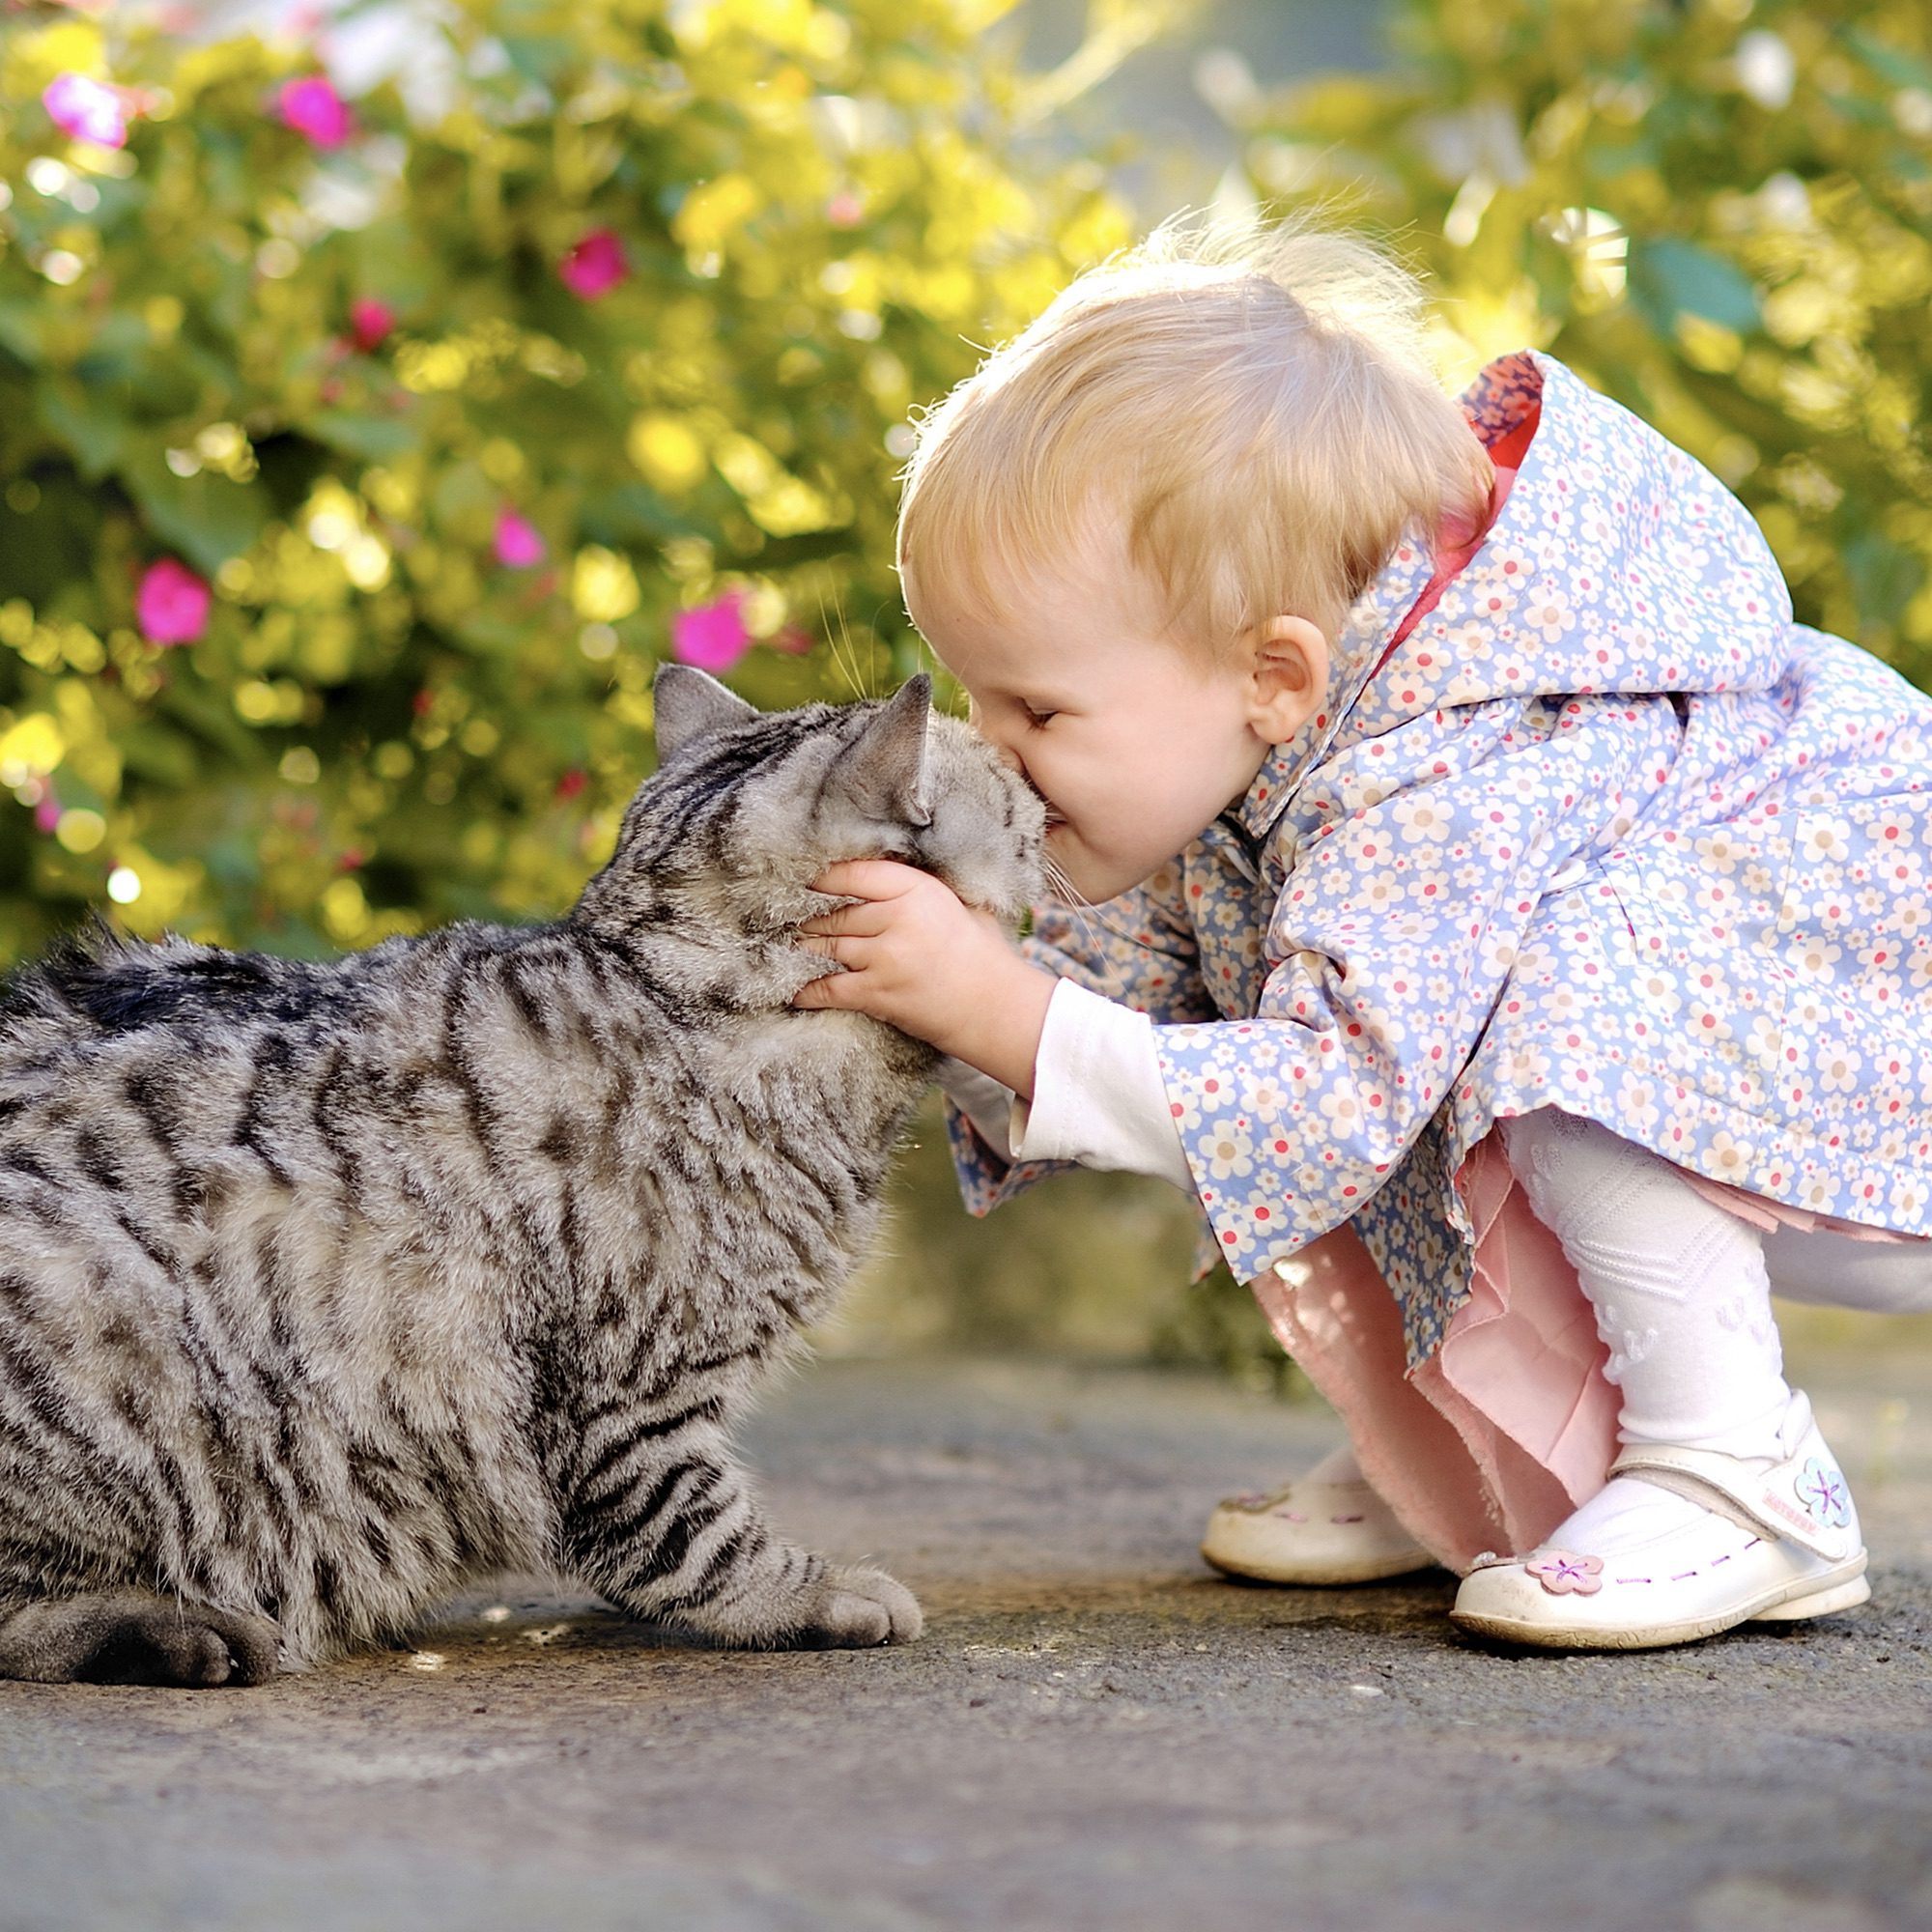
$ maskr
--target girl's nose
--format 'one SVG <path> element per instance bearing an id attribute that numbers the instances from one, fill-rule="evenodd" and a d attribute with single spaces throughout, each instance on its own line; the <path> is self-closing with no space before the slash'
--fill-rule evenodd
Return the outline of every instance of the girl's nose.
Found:
<path id="1" fill-rule="evenodd" d="M 989 726 L 986 716 L 978 704 L 969 701 L 968 720 L 975 731 L 993 748 L 1008 768 L 1023 778 L 1027 776 L 1025 765 L 1016 749 Z"/>

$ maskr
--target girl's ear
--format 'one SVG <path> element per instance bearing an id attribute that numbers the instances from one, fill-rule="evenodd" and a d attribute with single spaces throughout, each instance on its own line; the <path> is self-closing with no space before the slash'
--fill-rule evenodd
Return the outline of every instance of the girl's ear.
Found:
<path id="1" fill-rule="evenodd" d="M 1306 619 L 1287 615 L 1274 617 L 1264 627 L 1256 643 L 1248 719 L 1257 735 L 1271 744 L 1287 743 L 1320 708 L 1327 693 L 1331 657 L 1325 634 Z"/>

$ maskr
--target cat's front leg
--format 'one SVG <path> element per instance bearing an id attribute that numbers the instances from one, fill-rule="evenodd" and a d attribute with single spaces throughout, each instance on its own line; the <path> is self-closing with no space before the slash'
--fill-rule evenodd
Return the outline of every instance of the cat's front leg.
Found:
<path id="1" fill-rule="evenodd" d="M 580 1575 L 618 1606 L 641 1617 L 678 1623 L 725 1643 L 752 1648 L 868 1647 L 919 1637 L 923 1618 L 912 1593 L 881 1570 L 838 1566 L 771 1534 L 746 1473 L 722 1448 L 684 1443 L 661 1457 L 644 1458 L 586 1482 L 564 1516 L 564 1554 Z"/>

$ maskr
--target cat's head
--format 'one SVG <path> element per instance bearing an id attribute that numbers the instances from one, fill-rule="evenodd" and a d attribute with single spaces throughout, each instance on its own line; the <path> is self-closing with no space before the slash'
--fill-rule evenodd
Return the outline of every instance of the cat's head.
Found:
<path id="1" fill-rule="evenodd" d="M 765 714 L 695 668 L 672 665 L 660 669 L 654 690 L 660 769 L 640 789 L 627 812 L 611 871 L 627 870 L 639 887 L 668 889 L 687 902 L 709 899 L 756 924 L 762 898 L 775 920 L 797 916 L 787 901 L 834 860 L 887 857 L 917 866 L 943 879 L 963 900 L 1013 923 L 1040 894 L 1043 809 L 1037 796 L 969 726 L 930 709 L 930 680 L 917 675 L 891 699 Z"/>

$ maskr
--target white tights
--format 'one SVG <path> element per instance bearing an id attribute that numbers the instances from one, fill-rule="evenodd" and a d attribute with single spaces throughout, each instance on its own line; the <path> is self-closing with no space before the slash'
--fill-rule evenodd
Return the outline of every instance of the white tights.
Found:
<path id="1" fill-rule="evenodd" d="M 1841 1235 L 1779 1230 L 1768 1236 L 1699 1194 L 1671 1163 L 1589 1121 L 1546 1108 L 1502 1123 L 1510 1163 L 1538 1218 L 1556 1235 L 1577 1271 L 1610 1354 L 1605 1373 L 1623 1396 L 1619 1434 L 1625 1443 L 1669 1443 L 1750 1456 L 1773 1454 L 1790 1399 L 1771 1300 L 1773 1291 L 1791 1299 L 1890 1312 L 1932 1310 L 1932 1245 L 1871 1243 Z"/>

